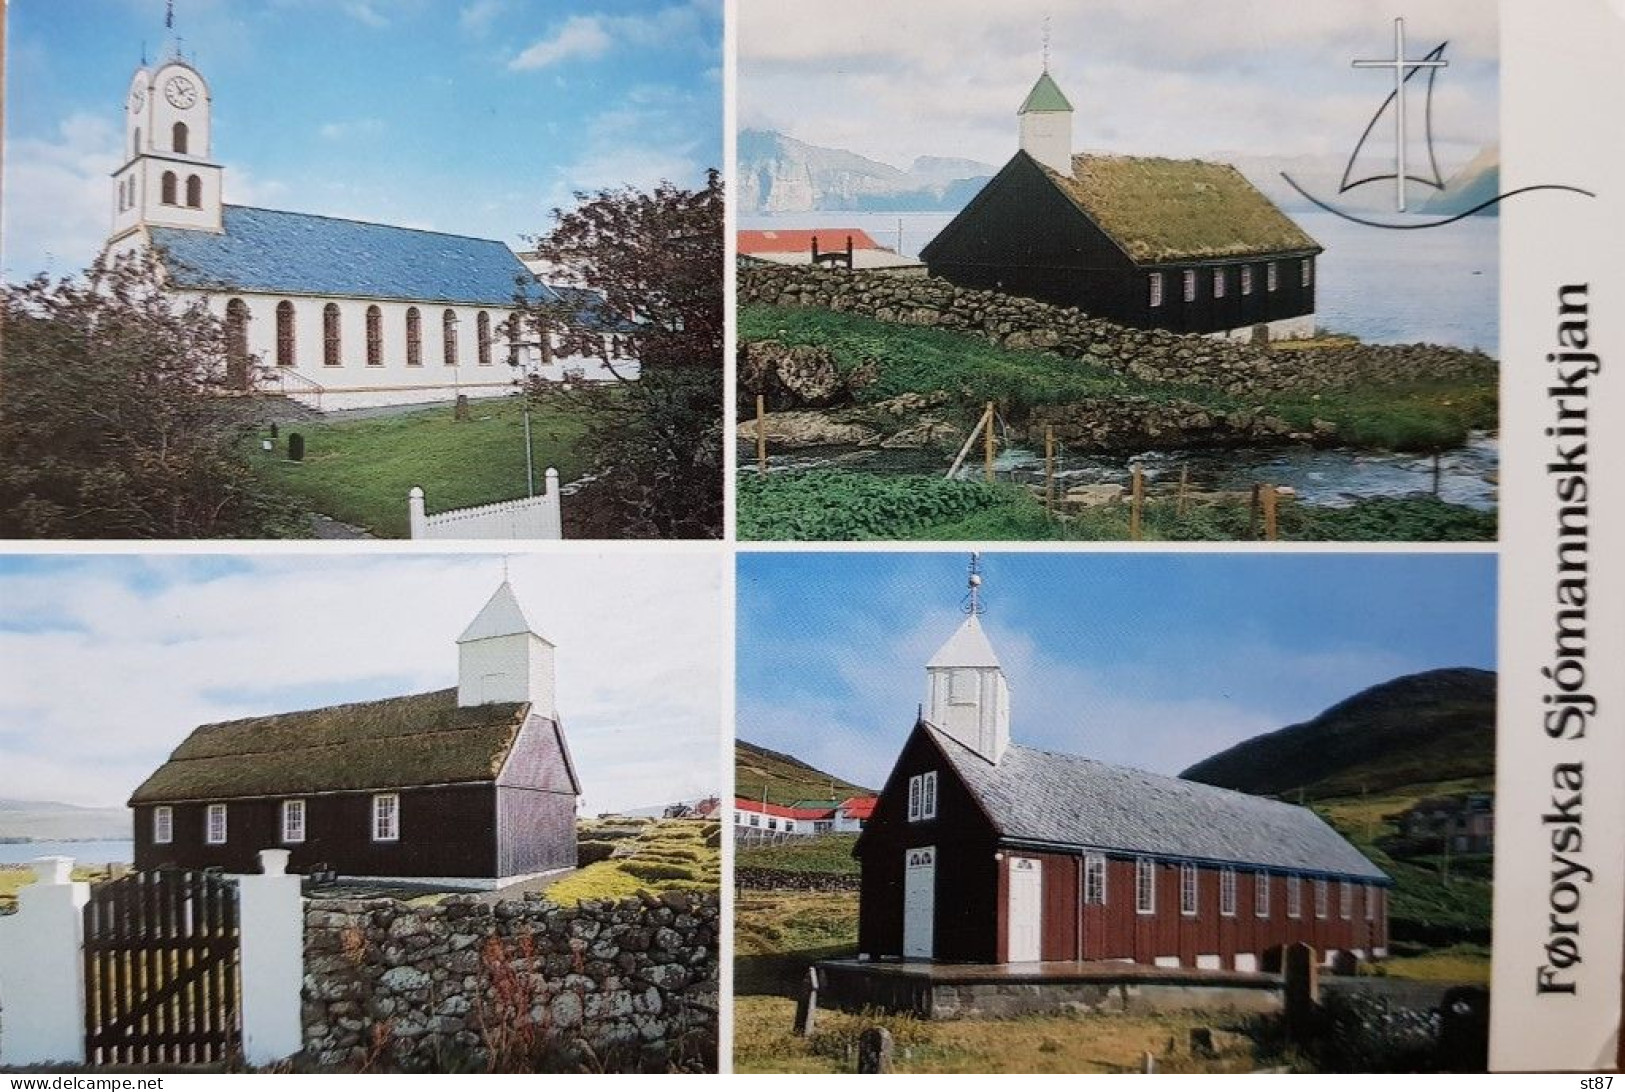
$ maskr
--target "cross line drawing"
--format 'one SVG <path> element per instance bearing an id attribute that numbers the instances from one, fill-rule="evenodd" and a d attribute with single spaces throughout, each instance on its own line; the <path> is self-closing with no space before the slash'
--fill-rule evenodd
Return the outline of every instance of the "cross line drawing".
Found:
<path id="1" fill-rule="evenodd" d="M 1435 69 L 1447 67 L 1449 63 L 1438 56 L 1443 50 L 1436 50 L 1423 58 L 1407 60 L 1405 54 L 1404 17 L 1394 19 L 1395 46 L 1393 58 L 1385 60 L 1354 60 L 1351 65 L 1356 68 L 1388 68 L 1393 70 L 1395 89 L 1393 95 L 1396 125 L 1395 177 L 1397 211 L 1406 212 L 1406 185 L 1408 178 L 1406 159 L 1406 81 L 1409 76 L 1424 68 Z"/>

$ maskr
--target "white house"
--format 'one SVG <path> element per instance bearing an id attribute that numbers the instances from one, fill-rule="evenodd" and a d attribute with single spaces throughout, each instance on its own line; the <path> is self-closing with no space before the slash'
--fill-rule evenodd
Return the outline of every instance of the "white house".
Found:
<path id="1" fill-rule="evenodd" d="M 613 378 L 599 359 L 559 356 L 553 350 L 555 335 L 528 327 L 515 334 L 509 322 L 518 299 L 559 306 L 573 323 L 588 325 L 628 358 L 614 367 L 626 379 L 638 373 L 625 326 L 600 315 L 592 292 L 544 284 L 500 241 L 308 214 L 225 204 L 222 166 L 213 156 L 210 88 L 199 70 L 178 55 L 150 70 L 144 65 L 133 75 L 125 103 L 125 162 L 113 173 L 112 228 L 106 248 L 114 255 L 157 247 L 167 282 L 183 298 L 200 298 L 227 324 L 229 375 L 237 385 L 282 392 L 325 409 L 435 401 L 510 393 L 524 373 L 554 380 Z"/>

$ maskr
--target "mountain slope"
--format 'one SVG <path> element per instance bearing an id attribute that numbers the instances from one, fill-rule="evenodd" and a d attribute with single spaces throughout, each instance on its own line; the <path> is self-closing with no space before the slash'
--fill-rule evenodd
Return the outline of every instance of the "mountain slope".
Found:
<path id="1" fill-rule="evenodd" d="M 789 755 L 773 751 L 737 738 L 735 747 L 736 761 L 736 794 L 741 798 L 762 800 L 765 787 L 767 802 L 787 805 L 802 799 L 843 799 L 850 796 L 871 794 L 873 790 L 851 784 L 815 768 Z"/>
<path id="2" fill-rule="evenodd" d="M 1297 796 L 1313 799 L 1381 792 L 1401 786 L 1489 776 L 1494 770 L 1495 672 L 1453 667 L 1401 677 L 1367 689 L 1335 705 L 1309 721 L 1250 739 L 1188 768 L 1181 777 L 1259 795 Z"/>
<path id="3" fill-rule="evenodd" d="M 962 159 L 920 157 L 907 171 L 847 151 L 808 144 L 775 131 L 746 129 L 737 134 L 739 208 L 744 213 L 797 213 L 813 211 L 910 211 L 958 210 L 995 171 L 990 165 Z"/>
<path id="4" fill-rule="evenodd" d="M 37 841 L 101 839 L 128 839 L 131 835 L 131 814 L 125 807 L 95 808 L 55 802 L 0 799 L 0 839 Z"/>

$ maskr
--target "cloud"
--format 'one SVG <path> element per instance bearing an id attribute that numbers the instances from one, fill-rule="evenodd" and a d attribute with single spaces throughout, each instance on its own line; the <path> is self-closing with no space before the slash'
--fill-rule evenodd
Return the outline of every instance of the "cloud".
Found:
<path id="1" fill-rule="evenodd" d="M 0 661 L 23 668 L 0 673 L 0 767 L 28 775 L 11 781 L 10 794 L 88 804 L 119 804 L 195 724 L 434 689 L 456 682 L 455 639 L 492 590 L 500 573 L 497 558 L 372 557 L 285 557 L 223 563 L 217 558 L 97 558 L 19 573 L 0 563 Z M 590 808 L 601 810 L 656 804 L 720 789 L 719 759 L 722 700 L 718 561 L 699 554 L 655 558 L 571 553 L 510 560 L 513 585 L 533 624 L 557 646 L 558 703 Z"/>
<path id="2" fill-rule="evenodd" d="M 65 276 L 84 268 L 94 259 L 111 228 L 113 189 L 109 175 L 122 161 L 122 135 L 117 127 L 100 115 L 80 112 L 63 119 L 52 138 L 11 140 L 6 148 L 3 273 L 7 280 L 22 281 L 41 271 Z"/>
<path id="3" fill-rule="evenodd" d="M 508 63 L 509 69 L 517 71 L 541 69 L 572 58 L 595 59 L 604 55 L 613 43 L 599 16 L 572 16 L 552 35 L 534 42 Z"/>
<path id="4" fill-rule="evenodd" d="M 488 33 L 496 19 L 506 11 L 506 0 L 476 0 L 463 8 L 459 14 L 459 24 L 462 30 L 476 36 L 483 36 Z"/>

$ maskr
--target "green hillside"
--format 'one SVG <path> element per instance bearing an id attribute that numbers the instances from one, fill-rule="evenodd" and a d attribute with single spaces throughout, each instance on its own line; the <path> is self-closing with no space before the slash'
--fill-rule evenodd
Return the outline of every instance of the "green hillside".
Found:
<path id="1" fill-rule="evenodd" d="M 1314 800 L 1383 792 L 1403 787 L 1492 776 L 1494 771 L 1495 672 L 1453 667 L 1405 676 L 1367 689 L 1335 705 L 1309 721 L 1250 739 L 1188 768 L 1180 777 L 1255 794 Z"/>
<path id="2" fill-rule="evenodd" d="M 851 796 L 872 794 L 873 790 L 854 785 L 815 768 L 789 755 L 767 749 L 742 740 L 736 740 L 736 794 L 741 798 L 761 800 L 765 789 L 767 802 L 788 805 L 798 800 L 819 799 L 844 799 Z"/>

